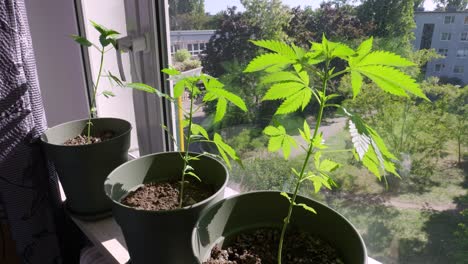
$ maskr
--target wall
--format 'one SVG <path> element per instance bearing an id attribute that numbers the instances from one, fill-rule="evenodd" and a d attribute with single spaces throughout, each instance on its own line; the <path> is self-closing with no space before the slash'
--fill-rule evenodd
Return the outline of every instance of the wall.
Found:
<path id="1" fill-rule="evenodd" d="M 36 60 L 39 82 L 47 120 L 49 127 L 72 120 L 86 118 L 88 114 L 88 103 L 86 95 L 84 73 L 80 48 L 69 36 L 72 34 L 78 34 L 78 29 L 74 6 L 74 2 L 70 0 L 63 1 L 51 0 L 25 0 L 30 28 Z"/>

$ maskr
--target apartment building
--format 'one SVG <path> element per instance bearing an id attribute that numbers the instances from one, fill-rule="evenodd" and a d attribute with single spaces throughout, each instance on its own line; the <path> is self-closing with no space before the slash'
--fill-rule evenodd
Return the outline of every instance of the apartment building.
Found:
<path id="1" fill-rule="evenodd" d="M 460 79 L 464 84 L 468 84 L 468 11 L 434 11 L 430 12 L 415 12 L 415 19 L 417 27 L 415 31 L 415 35 L 416 39 L 413 46 L 418 50 L 423 49 L 428 49 L 432 48 L 445 57 L 445 58 L 434 60 L 427 64 L 426 73 L 426 77 L 431 76 L 454 78 Z"/>

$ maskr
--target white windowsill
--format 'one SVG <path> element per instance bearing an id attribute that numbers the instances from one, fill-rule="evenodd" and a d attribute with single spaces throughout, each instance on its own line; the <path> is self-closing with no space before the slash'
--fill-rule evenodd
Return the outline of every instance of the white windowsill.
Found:
<path id="1" fill-rule="evenodd" d="M 121 229 L 115 221 L 113 217 L 110 217 L 102 220 L 90 222 L 80 220 L 70 215 L 71 218 L 81 230 L 96 247 L 109 263 L 116 264 L 124 264 L 128 262 L 130 258 L 124 238 Z M 239 192 L 227 187 L 225 191 L 225 198 L 236 194 Z M 383 264 L 369 257 L 368 257 L 368 264 Z M 66 198 L 60 185 L 61 196 L 64 202 Z"/>

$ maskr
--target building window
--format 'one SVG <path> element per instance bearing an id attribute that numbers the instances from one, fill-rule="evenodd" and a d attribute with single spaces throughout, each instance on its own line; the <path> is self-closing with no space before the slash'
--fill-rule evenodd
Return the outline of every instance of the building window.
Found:
<path id="1" fill-rule="evenodd" d="M 466 25 L 468 25 L 468 16 L 465 16 L 464 23 Z"/>
<path id="2" fill-rule="evenodd" d="M 459 40 L 464 41 L 468 41 L 468 32 L 462 32 L 461 35 L 461 39 Z"/>
<path id="3" fill-rule="evenodd" d="M 193 45 L 192 44 L 188 44 L 187 47 L 188 51 L 191 52 L 193 51 Z"/>
<path id="4" fill-rule="evenodd" d="M 444 23 L 445 24 L 453 24 L 455 21 L 455 16 L 445 16 Z"/>
<path id="5" fill-rule="evenodd" d="M 440 48 L 439 50 L 438 48 L 438 53 L 443 56 L 447 56 L 448 54 L 448 49 L 446 48 Z"/>
<path id="6" fill-rule="evenodd" d="M 464 73 L 464 66 L 455 66 L 454 69 L 454 71 L 452 72 L 457 73 Z"/>
<path id="7" fill-rule="evenodd" d="M 457 57 L 467 57 L 468 55 L 468 48 L 461 48 L 463 49 L 458 49 L 457 52 Z"/>
<path id="8" fill-rule="evenodd" d="M 435 64 L 435 68 L 434 71 L 436 72 L 440 72 L 445 68 L 445 64 Z"/>
<path id="9" fill-rule="evenodd" d="M 450 33 L 445 32 L 441 34 L 441 40 L 443 41 L 447 41 L 451 40 L 451 33 Z"/>

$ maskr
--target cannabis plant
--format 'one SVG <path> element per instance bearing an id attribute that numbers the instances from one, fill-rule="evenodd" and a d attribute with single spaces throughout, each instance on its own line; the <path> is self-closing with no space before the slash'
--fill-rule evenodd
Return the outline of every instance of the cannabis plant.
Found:
<path id="1" fill-rule="evenodd" d="M 340 166 L 336 161 L 322 157 L 327 147 L 319 130 L 323 117 L 325 108 L 338 108 L 348 119 L 349 131 L 352 139 L 354 156 L 371 172 L 379 179 L 385 179 L 386 174 L 392 174 L 399 177 L 395 165 L 397 158 L 390 152 L 377 132 L 369 126 L 359 117 L 338 104 L 329 102 L 340 95 L 329 92 L 330 81 L 345 75 L 350 75 L 351 86 L 354 98 L 359 95 L 364 80 L 374 82 L 379 88 L 393 95 L 410 97 L 409 94 L 428 100 L 414 79 L 398 68 L 415 66 L 412 62 L 395 54 L 383 51 L 372 51 L 373 38 L 363 41 L 356 50 L 344 44 L 328 41 L 324 35 L 321 43 L 313 42 L 309 50 L 277 41 L 266 40 L 252 41 L 255 45 L 270 51 L 254 58 L 248 65 L 244 72 L 265 72 L 262 83 L 271 86 L 263 97 L 262 101 L 277 100 L 282 100 L 274 115 L 284 115 L 303 110 L 313 101 L 319 105 L 313 130 L 305 120 L 302 128 L 298 128 L 301 135 L 307 144 L 304 149 L 306 155 L 299 171 L 292 167 L 292 172 L 295 176 L 295 186 L 292 195 L 285 192 L 280 193 L 289 201 L 289 207 L 284 221 L 279 243 L 278 256 L 278 264 L 282 259 L 282 250 L 285 233 L 292 216 L 293 208 L 297 206 L 316 214 L 314 209 L 303 203 L 296 203 L 296 199 L 300 186 L 305 182 L 311 182 L 316 193 L 324 187 L 330 189 L 337 186 L 329 174 Z M 269 138 L 268 149 L 273 152 L 281 150 L 286 160 L 291 152 L 291 148 L 298 146 L 293 137 L 287 133 L 285 127 L 279 124 L 267 126 L 263 131 Z M 340 71 L 330 66 L 334 60 L 341 60 L 346 64 L 346 68 Z M 312 169 L 308 167 L 310 160 L 313 164 Z M 310 81 L 319 79 L 316 84 Z"/>
<path id="2" fill-rule="evenodd" d="M 107 75 L 103 75 L 104 57 L 106 53 L 114 48 L 117 49 L 117 37 L 121 34 L 113 29 L 108 29 L 101 25 L 91 21 L 92 26 L 100 33 L 99 40 L 99 45 L 94 44 L 84 37 L 76 35 L 71 36 L 74 40 L 76 42 L 84 47 L 93 47 L 100 52 L 100 63 L 98 73 L 95 81 L 93 81 L 93 88 L 90 97 L 91 101 L 89 115 L 87 125 L 87 143 L 90 144 L 91 140 L 91 126 L 93 125 L 91 119 L 96 113 L 96 97 L 101 95 L 107 98 L 116 96 L 112 91 L 106 90 L 99 93 L 99 85 L 102 77 L 108 77 L 112 84 L 115 82 L 115 84 L 121 87 L 127 87 L 145 91 L 151 93 L 156 93 L 155 89 L 151 87 L 147 87 L 139 83 L 131 83 L 125 84 L 108 70 Z"/>
<path id="3" fill-rule="evenodd" d="M 225 142 L 220 134 L 215 132 L 211 137 L 205 128 L 200 125 L 193 122 L 193 114 L 204 107 L 207 102 L 216 101 L 216 111 L 213 120 L 213 124 L 220 122 L 226 114 L 228 102 L 247 112 L 245 102 L 238 96 L 224 89 L 224 85 L 215 78 L 205 74 L 194 76 L 182 77 L 179 71 L 173 68 L 161 70 L 170 76 L 175 82 L 172 96 L 167 94 L 157 92 L 158 95 L 172 102 L 183 111 L 183 115 L 182 126 L 186 131 L 180 144 L 185 146 L 186 151 L 180 153 L 184 163 L 180 181 L 179 207 L 183 207 L 183 201 L 184 187 L 187 183 L 186 176 L 192 177 L 199 181 L 202 181 L 192 166 L 190 166 L 190 162 L 198 159 L 201 155 L 218 156 L 207 152 L 196 155 L 190 155 L 188 150 L 193 143 L 211 144 L 215 145 L 219 153 L 219 157 L 223 160 L 230 169 L 231 166 L 230 159 L 240 163 L 240 160 L 235 150 Z M 177 99 L 185 93 L 187 93 L 189 98 L 189 109 L 184 109 L 181 104 L 176 103 Z M 195 105 L 195 99 L 201 99 L 202 103 Z M 204 89 L 202 91 L 199 87 L 200 83 Z M 175 141 L 175 137 L 171 138 Z"/>

